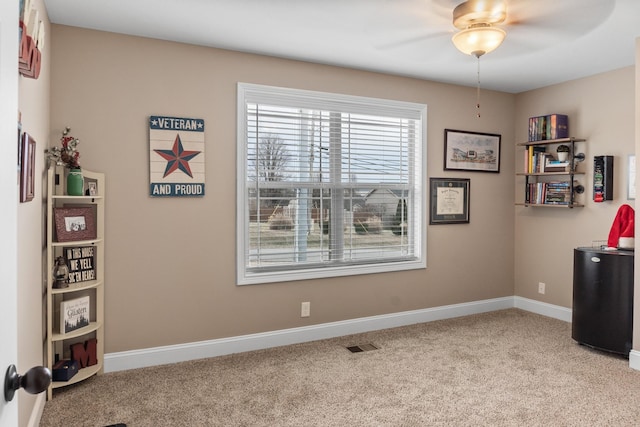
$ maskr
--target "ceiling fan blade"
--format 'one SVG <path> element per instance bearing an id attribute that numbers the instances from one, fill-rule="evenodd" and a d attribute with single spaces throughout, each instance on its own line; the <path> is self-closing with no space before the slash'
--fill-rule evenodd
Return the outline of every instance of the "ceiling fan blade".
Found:
<path id="1" fill-rule="evenodd" d="M 432 38 L 440 37 L 448 33 L 452 34 L 454 29 L 451 20 L 451 9 L 447 6 L 445 7 L 442 2 L 451 0 L 439 0 L 427 2 L 423 0 L 388 0 L 386 7 L 379 7 L 366 11 L 368 15 L 364 29 L 366 35 L 370 40 L 372 46 L 381 49 L 389 49 L 406 44 L 419 43 Z"/>
<path id="2" fill-rule="evenodd" d="M 507 32 L 506 39 L 496 53 L 505 56 L 522 55 L 559 45 L 558 43 L 569 42 L 587 33 L 605 20 L 612 11 L 615 1 L 611 0 L 538 0 L 534 2 L 523 0 L 510 0 L 507 7 L 507 19 L 505 24 L 499 26 Z M 567 19 L 576 14 L 576 11 L 580 11 L 580 19 Z"/>
<path id="3" fill-rule="evenodd" d="M 422 34 L 411 36 L 404 37 L 397 40 L 391 41 L 387 41 L 376 44 L 375 46 L 377 49 L 384 50 L 392 49 L 404 46 L 405 45 L 428 44 L 430 40 L 434 39 L 445 38 L 450 38 L 454 32 L 447 32 L 427 33 L 423 32 Z"/>
<path id="4" fill-rule="evenodd" d="M 507 7 L 507 13 L 506 28 L 525 26 L 534 28 L 538 31 L 551 30 L 562 30 L 568 33 L 581 34 L 598 25 L 605 20 L 612 12 L 615 5 L 615 0 L 538 0 L 534 2 L 522 0 L 511 0 Z M 579 20 L 571 18 L 579 12 Z"/>

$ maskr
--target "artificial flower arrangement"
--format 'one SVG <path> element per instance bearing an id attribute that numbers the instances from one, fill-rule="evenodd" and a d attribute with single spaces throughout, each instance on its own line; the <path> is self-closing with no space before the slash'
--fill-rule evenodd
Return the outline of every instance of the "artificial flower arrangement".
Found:
<path id="1" fill-rule="evenodd" d="M 69 135 L 70 127 L 66 127 L 62 134 L 60 141 L 61 141 L 61 147 L 54 147 L 46 150 L 49 159 L 53 161 L 60 166 L 64 166 L 70 169 L 81 169 L 79 162 L 80 152 L 76 149 L 79 143 L 79 139 Z"/>

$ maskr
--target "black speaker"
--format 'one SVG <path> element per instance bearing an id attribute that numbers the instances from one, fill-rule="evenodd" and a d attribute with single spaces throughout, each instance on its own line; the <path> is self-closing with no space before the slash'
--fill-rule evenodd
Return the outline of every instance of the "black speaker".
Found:
<path id="1" fill-rule="evenodd" d="M 594 171 L 593 200 L 596 202 L 602 202 L 608 200 L 613 200 L 613 156 L 594 156 Z"/>

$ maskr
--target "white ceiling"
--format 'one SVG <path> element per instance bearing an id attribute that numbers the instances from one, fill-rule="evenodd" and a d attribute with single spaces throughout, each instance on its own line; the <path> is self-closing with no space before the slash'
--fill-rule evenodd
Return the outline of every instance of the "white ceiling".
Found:
<path id="1" fill-rule="evenodd" d="M 477 59 L 457 51 L 450 40 L 455 29 L 452 24 L 452 9 L 463 0 L 91 0 L 44 0 L 52 23 L 254 53 L 400 75 L 470 86 L 477 85 Z M 635 38 L 640 36 L 640 0 L 508 0 L 508 19 L 502 27 L 507 31 L 507 38 L 497 50 L 480 58 L 481 88 L 516 93 L 632 65 L 635 61 Z"/>

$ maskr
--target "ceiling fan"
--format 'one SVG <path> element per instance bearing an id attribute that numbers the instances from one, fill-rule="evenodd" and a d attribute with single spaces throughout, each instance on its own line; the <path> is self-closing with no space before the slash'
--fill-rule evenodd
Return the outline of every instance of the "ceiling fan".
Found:
<path id="1" fill-rule="evenodd" d="M 416 0 L 393 1 L 394 7 L 377 9 L 372 14 L 368 33 L 374 46 L 388 55 L 398 56 L 406 60 L 417 61 L 428 67 L 431 62 L 446 61 L 458 65 L 461 61 L 455 58 L 458 50 L 477 59 L 477 112 L 479 117 L 480 73 L 480 57 L 494 51 L 495 64 L 500 64 L 505 59 L 527 55 L 560 44 L 569 43 L 598 27 L 612 12 L 617 0 Z M 580 15 L 576 17 L 576 10 L 580 10 Z"/>
<path id="2" fill-rule="evenodd" d="M 423 0 L 398 0 L 393 2 L 393 7 L 375 9 L 371 11 L 367 32 L 373 45 L 378 49 L 397 56 L 416 58 L 426 62 L 452 58 L 449 53 L 457 51 L 451 48 L 452 41 L 462 43 L 473 35 L 493 36 L 494 49 L 501 46 L 497 53 L 500 58 L 524 55 L 576 39 L 591 31 L 603 22 L 613 11 L 615 0 Z M 474 50 L 462 52 L 474 56 Z M 483 54 L 489 53 L 492 49 L 486 48 Z M 580 10 L 580 15 L 576 17 L 576 10 Z"/>

